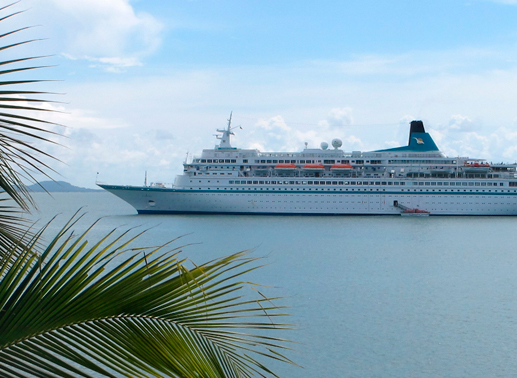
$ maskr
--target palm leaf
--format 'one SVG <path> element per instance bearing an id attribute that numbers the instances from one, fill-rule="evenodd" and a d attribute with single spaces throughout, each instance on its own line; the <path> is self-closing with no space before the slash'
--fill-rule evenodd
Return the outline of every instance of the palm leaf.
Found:
<path id="1" fill-rule="evenodd" d="M 10 376 L 94 376 L 99 373 L 104 376 L 159 377 L 225 377 L 276 376 L 260 362 L 264 357 L 290 363 L 282 353 L 290 342 L 267 334 L 292 329 L 290 325 L 274 320 L 286 316 L 282 307 L 273 304 L 272 300 L 262 296 L 252 301 L 244 290 L 255 285 L 241 280 L 242 275 L 256 268 L 255 259 L 242 252 L 198 266 L 188 267 L 188 262 L 179 258 L 178 248 L 162 247 L 144 250 L 128 248 L 140 235 L 130 236 L 128 232 L 117 235 L 115 229 L 90 246 L 87 239 L 90 229 L 77 237 L 71 230 L 78 218 L 73 218 L 58 234 L 40 255 L 35 255 L 28 247 L 23 256 L 0 280 L 0 371 L 5 368 Z M 27 245 L 32 246 L 39 242 L 41 232 Z"/>
<path id="2" fill-rule="evenodd" d="M 55 160 L 53 156 L 45 152 L 33 142 L 54 143 L 48 136 L 57 134 L 49 128 L 56 124 L 39 117 L 54 111 L 35 105 L 53 102 L 43 98 L 50 93 L 44 91 L 24 90 L 22 86 L 29 85 L 33 86 L 45 81 L 34 79 L 18 79 L 20 75 L 46 68 L 49 66 L 31 64 L 36 60 L 41 60 L 44 56 L 24 56 L 0 61 L 2 67 L 0 85 L 3 89 L 0 93 L 0 168 L 0 201 L 13 200 L 13 205 L 0 205 L 0 263 L 6 270 L 23 250 L 23 241 L 31 238 L 29 225 L 20 215 L 36 206 L 25 183 L 36 183 L 35 174 L 41 174 L 51 179 L 51 174 L 55 171 L 44 161 Z M 40 39 L 15 40 L 31 27 L 23 27 L 18 29 L 2 33 L 0 37 L 3 43 L 0 47 L 2 53 L 9 51 L 15 52 L 18 47 L 32 43 Z M 8 12 L 17 1 L 0 8 L 0 22 L 23 13 L 19 11 Z"/>
<path id="3" fill-rule="evenodd" d="M 48 103 L 48 100 L 30 98 L 33 94 L 43 95 L 50 94 L 46 92 L 28 91 L 13 89 L 21 85 L 42 83 L 46 80 L 11 80 L 5 79 L 0 81 L 0 86 L 8 89 L 1 91 L 0 106 L 3 110 L 0 114 L 0 174 L 2 178 L 0 182 L 0 188 L 24 210 L 29 211 L 30 205 L 35 206 L 24 182 L 35 182 L 34 173 L 42 174 L 50 178 L 49 172 L 53 172 L 49 165 L 43 161 L 43 158 L 55 158 L 30 143 L 32 139 L 53 143 L 46 135 L 54 133 L 46 127 L 56 124 L 45 120 L 36 115 L 53 111 L 42 107 L 17 105 L 10 104 L 11 102 L 23 100 L 29 103 Z M 34 56 L 0 61 L 0 65 L 8 67 L 0 72 L 1 77 L 8 77 L 24 72 L 38 70 L 49 67 L 40 65 L 22 65 L 45 57 L 39 56 Z M 29 39 L 5 44 L 0 47 L 0 52 L 38 41 L 38 39 Z M 29 29 L 26 27 L 1 34 L 0 38 L 7 38 Z M 23 12 L 12 12 L 0 18 L 1 22 Z M 0 8 L 0 11 L 6 11 L 16 2 Z M 34 113 L 34 116 L 25 115 L 25 113 Z M 25 97 L 21 100 L 19 96 Z"/>

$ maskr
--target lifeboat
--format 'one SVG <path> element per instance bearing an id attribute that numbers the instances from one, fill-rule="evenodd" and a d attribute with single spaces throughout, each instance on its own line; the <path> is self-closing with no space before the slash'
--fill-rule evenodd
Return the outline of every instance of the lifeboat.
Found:
<path id="1" fill-rule="evenodd" d="M 286 170 L 292 170 L 297 168 L 295 164 L 277 164 L 275 167 L 275 169 Z"/>
<path id="2" fill-rule="evenodd" d="M 467 163 L 467 161 L 464 165 L 466 166 L 464 167 L 489 167 L 491 166 L 487 163 Z"/>
<path id="3" fill-rule="evenodd" d="M 305 164 L 303 167 L 304 170 L 324 170 L 324 166 L 320 164 Z"/>
<path id="4" fill-rule="evenodd" d="M 353 169 L 353 166 L 349 164 L 335 164 L 331 166 L 331 170 L 346 170 Z"/>
<path id="5" fill-rule="evenodd" d="M 489 171 L 490 167 L 490 164 L 486 163 L 482 163 L 474 162 L 473 163 L 465 162 L 464 165 L 464 170 L 465 172 L 476 173 L 485 172 Z"/>

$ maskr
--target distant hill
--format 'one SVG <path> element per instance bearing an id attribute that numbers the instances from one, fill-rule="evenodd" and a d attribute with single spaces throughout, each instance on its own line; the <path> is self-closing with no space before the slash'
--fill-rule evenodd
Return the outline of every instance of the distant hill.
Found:
<path id="1" fill-rule="evenodd" d="M 33 192 L 44 192 L 44 188 L 49 192 L 98 192 L 103 190 L 101 189 L 91 189 L 74 186 L 67 182 L 61 181 L 43 181 L 38 184 L 35 184 L 28 186 L 28 189 Z"/>

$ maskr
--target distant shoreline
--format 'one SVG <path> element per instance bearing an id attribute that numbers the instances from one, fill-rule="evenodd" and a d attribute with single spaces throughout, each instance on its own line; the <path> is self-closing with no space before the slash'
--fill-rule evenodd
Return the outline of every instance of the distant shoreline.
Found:
<path id="1" fill-rule="evenodd" d="M 102 189 L 92 189 L 75 186 L 67 182 L 61 181 L 43 181 L 38 183 L 27 186 L 30 192 L 46 192 L 44 191 L 51 192 L 102 192 Z"/>

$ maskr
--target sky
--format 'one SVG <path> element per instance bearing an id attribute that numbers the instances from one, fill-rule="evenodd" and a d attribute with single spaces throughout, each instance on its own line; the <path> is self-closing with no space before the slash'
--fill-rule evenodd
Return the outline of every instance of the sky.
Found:
<path id="1" fill-rule="evenodd" d="M 421 119 L 444 154 L 510 162 L 517 161 L 517 0 L 394 0 L 328 1 L 170 0 L 23 0 L 1 13 L 27 10 L 0 23 L 3 32 L 31 25 L 22 38 L 41 40 L 3 54 L 40 54 L 49 56 L 44 63 L 52 66 L 33 74 L 50 81 L 36 87 L 58 93 L 52 99 L 60 102 L 41 105 L 58 112 L 46 116 L 48 120 L 64 125 L 51 127 L 63 136 L 55 138 L 59 145 L 41 145 L 59 160 L 50 164 L 59 173 L 53 178 L 92 189 L 97 181 L 112 184 L 141 185 L 147 172 L 149 182 L 172 183 L 187 155 L 193 157 L 216 144 L 215 129 L 225 127 L 231 111 L 234 126 L 240 126 L 232 140 L 232 146 L 270 151 L 301 151 L 306 141 L 311 148 L 340 137 L 345 151 L 365 151 L 406 145 L 410 120 Z"/>

